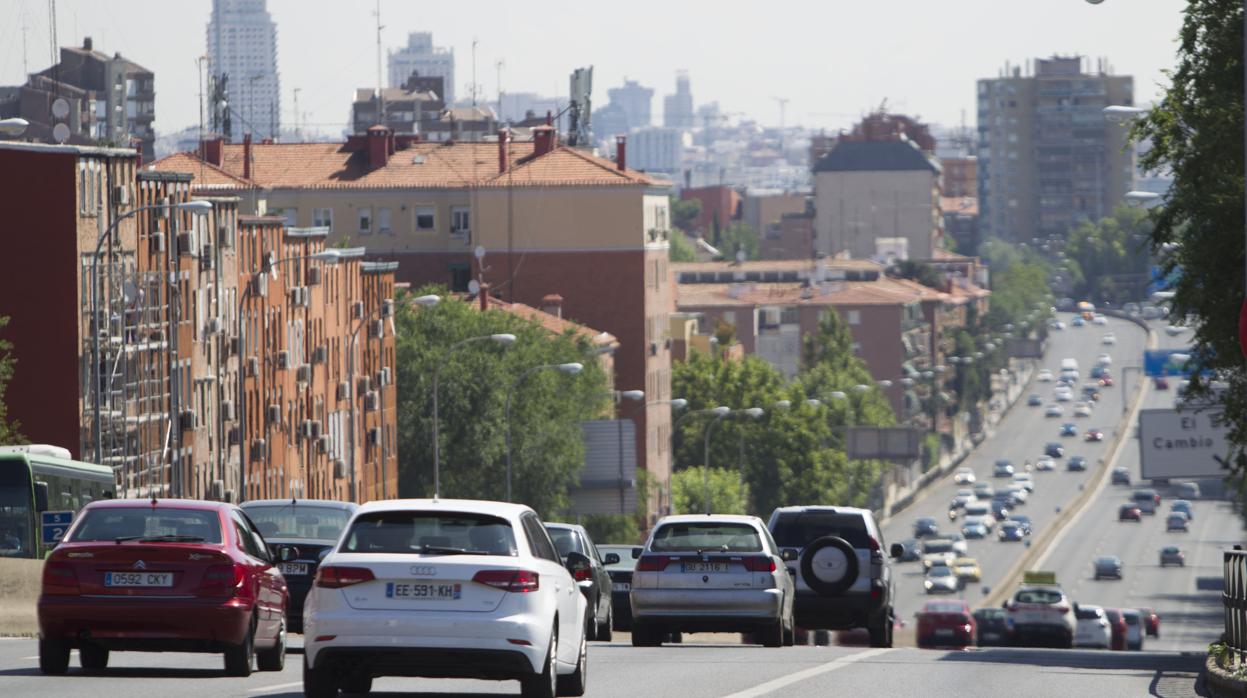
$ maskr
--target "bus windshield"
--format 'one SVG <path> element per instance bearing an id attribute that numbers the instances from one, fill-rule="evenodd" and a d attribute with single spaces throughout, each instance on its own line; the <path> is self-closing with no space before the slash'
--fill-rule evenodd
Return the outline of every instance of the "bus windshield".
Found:
<path id="1" fill-rule="evenodd" d="M 31 526 L 32 490 L 27 469 L 19 462 L 0 462 L 0 557 L 33 557 L 33 547 Z"/>

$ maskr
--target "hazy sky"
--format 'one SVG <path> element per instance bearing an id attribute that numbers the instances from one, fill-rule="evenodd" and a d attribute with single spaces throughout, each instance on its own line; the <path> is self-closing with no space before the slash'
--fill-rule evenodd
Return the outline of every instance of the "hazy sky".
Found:
<path id="1" fill-rule="evenodd" d="M 780 121 L 776 97 L 788 98 L 787 123 L 817 127 L 842 128 L 886 99 L 889 107 L 940 124 L 974 123 L 974 80 L 997 75 L 1007 61 L 1015 65 L 1035 57 L 1076 53 L 1109 59 L 1114 73 L 1134 75 L 1136 102 L 1151 101 L 1158 93 L 1163 70 L 1173 65 L 1184 0 L 1108 0 L 1093 6 L 1082 0 L 672 0 L 501 2 L 381 0 L 382 38 L 386 49 L 404 45 L 408 30 L 432 31 L 436 45 L 452 47 L 456 54 L 458 94 L 466 96 L 472 77 L 472 40 L 477 39 L 477 78 L 487 99 L 497 99 L 499 59 L 503 90 L 566 95 L 569 71 L 581 65 L 595 66 L 594 106 L 606 104 L 606 91 L 627 76 L 655 89 L 654 114 L 659 118 L 662 96 L 673 91 L 675 70 L 689 70 L 695 103 L 718 100 L 726 112 L 742 112 L 769 125 Z M 268 10 L 277 23 L 284 126 L 292 123 L 294 88 L 300 88 L 300 107 L 307 125 L 336 134 L 347 120 L 354 88 L 377 84 L 375 0 L 268 0 Z M 155 72 L 157 132 L 171 131 L 198 123 L 197 57 L 203 54 L 211 0 L 58 0 L 58 43 L 74 46 L 89 34 L 98 50 L 121 53 Z M 51 65 L 47 0 L 0 0 L 0 85 L 23 83 L 23 24 L 26 60 L 32 73 Z"/>

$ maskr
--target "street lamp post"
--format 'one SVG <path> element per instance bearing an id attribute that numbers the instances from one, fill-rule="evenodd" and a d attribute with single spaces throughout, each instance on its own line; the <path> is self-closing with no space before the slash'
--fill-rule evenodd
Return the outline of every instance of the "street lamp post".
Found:
<path id="1" fill-rule="evenodd" d="M 392 299 L 386 299 L 378 308 L 359 320 L 353 328 L 349 336 L 348 349 L 348 365 L 347 369 L 350 425 L 349 430 L 349 440 L 352 499 L 358 499 L 357 482 L 356 439 L 357 424 L 356 407 L 357 398 L 354 359 L 357 347 L 357 334 L 375 315 L 385 318 L 394 316 L 394 308 Z M 385 471 L 385 456 L 383 447 L 380 462 L 380 478 L 382 499 L 387 498 Z M 440 301 L 440 297 L 433 295 L 417 297 L 414 302 L 423 306 L 434 305 Z M 383 397 L 379 397 L 378 405 L 383 406 L 384 402 Z M 385 386 L 379 386 L 382 390 Z"/>
<path id="2" fill-rule="evenodd" d="M 624 461 L 623 453 L 624 449 L 623 431 L 622 427 L 623 417 L 621 410 L 617 415 L 617 432 L 618 472 L 620 514 L 626 514 L 626 503 Z M 641 390 L 616 390 L 610 392 L 617 404 L 625 399 L 639 402 L 645 400 L 645 392 Z"/>
<path id="3" fill-rule="evenodd" d="M 528 376 L 537 371 L 544 370 L 557 370 L 568 375 L 578 375 L 583 369 L 583 363 L 564 363 L 560 364 L 550 364 L 534 366 L 522 372 L 512 384 L 507 394 L 505 404 L 505 416 L 506 430 L 505 434 L 506 450 L 506 502 L 513 502 L 512 491 L 512 443 L 511 410 L 512 398 L 515 391 Z"/>
<path id="4" fill-rule="evenodd" d="M 688 400 L 681 398 L 672 398 L 674 399 L 652 401 L 639 406 L 630 414 L 634 414 L 636 409 L 645 409 L 652 406 L 663 405 L 670 405 L 672 409 L 684 409 L 688 404 Z M 671 462 L 668 472 L 667 487 L 666 497 L 668 501 L 668 508 L 670 505 L 670 472 L 674 467 L 674 437 L 675 425 L 678 421 L 673 425 L 669 439 L 669 451 Z M 663 493 L 660 487 L 659 494 L 660 498 L 659 507 L 659 511 L 662 511 L 662 499 Z"/>
<path id="5" fill-rule="evenodd" d="M 704 499 L 706 514 L 710 514 L 710 494 L 708 480 L 708 473 L 710 465 L 709 452 L 710 438 L 715 426 L 725 418 L 735 413 L 744 414 L 753 418 L 759 418 L 765 412 L 760 408 L 755 407 L 746 409 L 734 411 L 729 408 L 715 408 L 722 411 L 717 413 L 715 418 L 709 422 L 705 430 L 704 439 L 703 480 Z"/>
<path id="6" fill-rule="evenodd" d="M 434 500 L 438 499 L 440 495 L 439 400 L 439 378 L 441 370 L 448 362 L 454 351 L 468 344 L 486 341 L 491 341 L 503 347 L 509 346 L 516 341 L 516 335 L 507 333 L 498 333 L 464 339 L 449 346 L 436 366 L 433 373 L 433 419 L 432 432 L 434 463 Z"/>

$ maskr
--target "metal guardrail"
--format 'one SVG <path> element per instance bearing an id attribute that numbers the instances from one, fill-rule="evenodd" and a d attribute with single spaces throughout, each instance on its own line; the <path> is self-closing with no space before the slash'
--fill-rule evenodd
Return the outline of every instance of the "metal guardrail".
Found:
<path id="1" fill-rule="evenodd" d="M 1224 576 L 1222 596 L 1224 612 L 1224 641 L 1229 648 L 1237 653 L 1240 662 L 1247 660 L 1247 550 L 1236 549 L 1224 551 Z"/>

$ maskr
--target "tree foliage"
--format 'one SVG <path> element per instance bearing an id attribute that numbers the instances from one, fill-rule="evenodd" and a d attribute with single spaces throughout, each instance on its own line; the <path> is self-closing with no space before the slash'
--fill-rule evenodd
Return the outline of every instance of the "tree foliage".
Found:
<path id="1" fill-rule="evenodd" d="M 7 405 L 4 399 L 8 384 L 13 377 L 16 363 L 16 358 L 12 356 L 13 344 L 7 340 L 0 339 L 0 445 L 25 443 L 24 439 L 19 432 L 20 424 L 16 422 L 9 422 L 7 415 Z M 0 316 L 0 331 L 7 325 L 10 319 L 6 316 Z"/>
<path id="2" fill-rule="evenodd" d="M 505 499 L 506 432 L 505 409 L 507 394 L 520 374 L 534 366 L 573 362 L 585 364 L 583 372 L 573 377 L 556 370 L 535 370 L 513 391 L 511 411 L 514 498 L 549 516 L 567 511 L 569 488 L 577 483 L 584 457 L 580 422 L 606 409 L 608 381 L 585 339 L 571 335 L 553 335 L 537 323 L 500 310 L 478 311 L 472 304 L 449 296 L 445 288 L 429 287 L 412 294 L 401 292 L 396 300 L 398 415 L 400 493 L 404 496 L 431 496 L 433 492 L 432 422 L 432 377 L 436 366 L 441 364 L 439 399 L 442 497 Z M 506 349 L 490 341 L 472 342 L 448 354 L 449 347 L 463 339 L 510 332 L 518 339 Z M 431 293 L 444 297 L 435 307 L 413 307 L 412 297 Z"/>
<path id="3" fill-rule="evenodd" d="M 1075 294 L 1098 303 L 1106 301 L 1118 305 L 1140 298 L 1147 284 L 1150 257 L 1149 246 L 1153 226 L 1146 211 L 1123 204 L 1116 209 L 1113 215 L 1097 222 L 1085 221 L 1071 230 L 1065 245 L 1066 263 Z"/>
<path id="4" fill-rule="evenodd" d="M 695 223 L 701 212 L 701 201 L 697 199 L 691 199 L 683 200 L 671 195 L 669 199 L 669 206 L 671 214 L 672 224 L 675 228 L 687 232 L 695 232 Z"/>
<path id="5" fill-rule="evenodd" d="M 673 512 L 682 514 L 706 512 L 709 500 L 709 512 L 721 514 L 746 514 L 749 510 L 749 487 L 741 478 L 739 472 L 713 467 L 708 469 L 702 466 L 694 466 L 674 473 L 672 477 Z"/>
<path id="6" fill-rule="evenodd" d="M 942 290 L 944 283 L 944 276 L 930 264 L 908 260 L 902 260 L 889 270 L 891 275 L 901 278 L 914 280 L 923 285 L 936 290 Z"/>
<path id="7" fill-rule="evenodd" d="M 1161 101 L 1136 123 L 1131 134 L 1135 140 L 1149 139 L 1153 147 L 1140 160 L 1145 170 L 1171 170 L 1174 180 L 1164 206 L 1152 210 L 1154 226 L 1151 241 L 1167 275 L 1179 269 L 1174 287 L 1173 317 L 1194 316 L 1194 363 L 1228 383 L 1228 389 L 1216 393 L 1229 426 L 1232 451 L 1227 458 L 1241 483 L 1247 470 L 1247 370 L 1237 338 L 1237 317 L 1244 298 L 1244 163 L 1243 4 L 1237 0 L 1189 0 L 1180 34 L 1177 67 L 1170 73 L 1171 81 Z M 1209 395 L 1210 389 L 1204 380 L 1194 379 L 1190 386 L 1194 395 Z"/>
<path id="8" fill-rule="evenodd" d="M 734 221 L 720 233 L 718 248 L 724 259 L 733 260 L 737 259 L 737 253 L 743 251 L 746 260 L 755 260 L 759 258 L 759 237 L 757 231 L 746 223 L 739 221 Z"/>
<path id="9" fill-rule="evenodd" d="M 689 262 L 696 261 L 696 255 L 694 247 L 687 239 L 685 233 L 679 228 L 671 230 L 669 238 L 669 248 L 668 252 L 669 260 L 673 262 Z"/>
<path id="10" fill-rule="evenodd" d="M 1033 313 L 1038 318 L 1047 317 L 1053 298 L 1047 282 L 1047 272 L 1043 265 L 1033 262 L 1019 262 L 992 274 L 992 302 L 984 320 L 990 328 L 1000 328 L 1010 324 L 1017 326 L 1027 324 Z"/>

